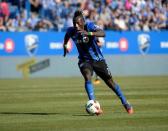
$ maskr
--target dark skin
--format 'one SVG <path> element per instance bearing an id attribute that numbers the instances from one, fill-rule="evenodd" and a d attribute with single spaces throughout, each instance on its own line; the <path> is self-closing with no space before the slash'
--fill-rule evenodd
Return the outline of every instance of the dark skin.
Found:
<path id="1" fill-rule="evenodd" d="M 79 33 L 86 35 L 88 34 L 88 32 L 84 30 L 84 25 L 85 25 L 84 21 L 82 17 L 77 17 L 76 23 L 76 27 Z M 93 32 L 93 34 L 94 36 L 99 37 L 105 37 L 105 32 L 103 30 L 99 30 L 95 32 Z"/>
<path id="2" fill-rule="evenodd" d="M 85 30 L 84 29 L 85 22 L 84 22 L 83 18 L 79 16 L 78 18 L 77 16 L 75 28 L 77 28 L 77 32 L 85 35 L 88 35 L 88 32 Z M 64 56 L 63 54 L 64 58 L 68 52 L 69 53 L 69 51 L 68 51 L 66 45 L 67 47 L 67 42 L 68 42 L 70 38 L 67 34 L 67 32 L 65 35 L 63 47 L 64 47 Z M 94 36 L 99 37 L 105 37 L 105 32 L 102 30 L 98 30 L 94 32 L 92 32 Z"/>
<path id="3" fill-rule="evenodd" d="M 85 35 L 88 35 L 88 33 L 85 29 L 84 31 L 84 27 L 85 23 L 82 17 L 77 17 L 76 22 L 76 23 L 75 27 L 77 28 L 77 32 Z M 92 76 L 92 72 L 88 69 L 85 69 L 81 71 L 82 74 L 86 82 L 87 81 L 91 81 Z M 67 53 L 69 53 L 68 49 L 67 48 L 67 42 L 69 41 L 70 37 L 66 32 L 64 39 L 64 45 L 63 43 L 64 52 L 63 56 L 65 57 Z M 94 36 L 99 37 L 105 37 L 105 32 L 102 30 L 98 30 L 94 32 L 92 32 L 93 37 Z M 115 84 L 112 78 L 108 80 L 104 80 L 105 82 L 108 86 L 110 88 L 114 91 L 115 85 Z"/>

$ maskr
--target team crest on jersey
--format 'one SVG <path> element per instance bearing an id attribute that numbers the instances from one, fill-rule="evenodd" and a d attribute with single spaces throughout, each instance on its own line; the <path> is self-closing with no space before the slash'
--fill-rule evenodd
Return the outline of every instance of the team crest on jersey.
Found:
<path id="1" fill-rule="evenodd" d="M 149 52 L 150 42 L 150 36 L 147 34 L 142 34 L 138 35 L 138 40 L 139 48 L 140 52 L 144 55 L 147 54 L 148 50 Z"/>
<path id="2" fill-rule="evenodd" d="M 25 38 L 25 43 L 26 49 L 29 55 L 32 56 L 36 54 L 38 48 L 39 40 L 38 36 L 33 34 L 28 34 L 30 35 L 26 35 Z"/>
<path id="3" fill-rule="evenodd" d="M 87 36 L 83 36 L 82 39 L 83 43 L 88 43 L 89 41 L 89 37 Z"/>
<path id="4" fill-rule="evenodd" d="M 83 37 L 79 37 L 81 38 L 76 40 L 76 41 L 78 44 L 81 43 L 88 43 L 89 41 L 89 37 L 85 35 L 81 36 Z"/>

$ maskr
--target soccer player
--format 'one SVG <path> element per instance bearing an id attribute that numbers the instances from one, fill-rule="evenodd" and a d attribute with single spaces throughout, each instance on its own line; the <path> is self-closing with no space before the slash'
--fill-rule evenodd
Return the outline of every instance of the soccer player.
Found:
<path id="1" fill-rule="evenodd" d="M 71 38 L 74 42 L 77 48 L 79 55 L 78 57 L 79 59 L 78 65 L 81 72 L 84 78 L 85 82 L 85 89 L 87 93 L 89 100 L 95 100 L 94 88 L 92 83 L 91 81 L 93 73 L 93 71 L 103 80 L 110 89 L 114 91 L 121 101 L 121 102 L 128 113 L 131 114 L 133 113 L 133 108 L 128 102 L 122 91 L 117 83 L 114 82 L 110 71 L 102 54 L 102 53 L 99 48 L 96 41 L 96 37 L 105 37 L 105 33 L 100 27 L 96 25 L 92 22 L 85 22 L 81 9 L 74 12 L 73 21 L 73 27 L 68 28 L 64 38 L 63 49 L 64 47 L 64 58 L 68 52 L 67 44 L 69 39 Z"/>

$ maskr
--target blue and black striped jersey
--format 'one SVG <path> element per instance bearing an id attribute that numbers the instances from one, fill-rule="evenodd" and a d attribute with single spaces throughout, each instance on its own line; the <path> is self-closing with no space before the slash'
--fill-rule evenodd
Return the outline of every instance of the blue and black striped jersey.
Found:
<path id="1" fill-rule="evenodd" d="M 81 33 L 78 33 L 76 29 L 77 28 L 71 27 L 69 27 L 67 31 L 67 33 L 71 38 L 74 42 L 76 46 L 79 53 L 79 57 L 78 55 L 79 60 L 87 60 L 85 61 L 93 60 L 97 61 L 104 60 L 104 58 L 98 45 L 97 44 L 97 38 L 95 36 L 91 36 L 81 35 Z M 100 29 L 100 27 L 96 25 L 92 22 L 86 22 L 85 27 L 84 25 L 84 29 L 88 32 L 94 32 Z"/>

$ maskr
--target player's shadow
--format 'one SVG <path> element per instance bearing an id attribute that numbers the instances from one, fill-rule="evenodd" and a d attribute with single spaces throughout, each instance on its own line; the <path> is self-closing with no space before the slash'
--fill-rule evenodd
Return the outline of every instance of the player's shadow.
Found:
<path id="1" fill-rule="evenodd" d="M 63 113 L 46 113 L 38 112 L 40 113 L 28 112 L 0 112 L 0 114 L 7 115 L 45 115 L 43 116 L 47 115 L 45 116 L 50 115 L 66 115 L 64 114 L 68 115 L 77 116 L 89 116 L 91 115 L 85 114 L 71 114 L 67 113 L 67 114 L 65 112 Z"/>
<path id="2" fill-rule="evenodd" d="M 71 116 L 90 116 L 92 115 L 86 114 L 74 114 Z"/>
<path id="3" fill-rule="evenodd" d="M 97 115 L 93 115 L 86 113 L 75 113 L 77 114 L 72 114 L 72 116 L 77 117 L 82 117 L 80 116 L 89 117 L 95 116 Z"/>
<path id="4" fill-rule="evenodd" d="M 0 114 L 2 114 L 6 115 L 4 114 L 9 115 L 61 115 L 64 113 L 45 113 L 39 112 L 41 113 L 28 112 L 0 112 Z"/>

